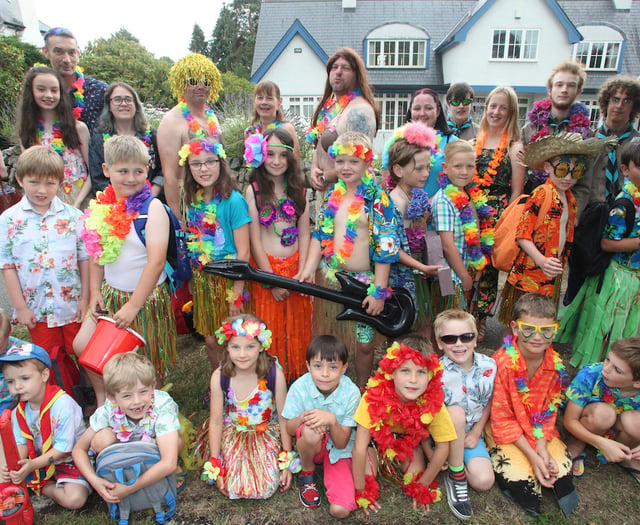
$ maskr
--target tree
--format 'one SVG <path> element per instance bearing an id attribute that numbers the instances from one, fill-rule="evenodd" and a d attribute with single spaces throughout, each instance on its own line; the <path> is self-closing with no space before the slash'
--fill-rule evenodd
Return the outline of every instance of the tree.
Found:
<path id="1" fill-rule="evenodd" d="M 142 100 L 167 107 L 174 105 L 168 84 L 168 73 L 171 66 L 171 61 L 165 57 L 157 59 L 130 33 L 126 29 L 121 29 L 107 39 L 101 38 L 89 43 L 81 56 L 81 65 L 86 68 L 88 74 L 106 82 L 121 81 L 128 83 L 135 89 Z"/>
<path id="2" fill-rule="evenodd" d="M 198 24 L 194 24 L 191 41 L 189 47 L 189 51 L 199 53 L 205 55 L 207 54 L 208 47 L 203 30 Z"/>
<path id="3" fill-rule="evenodd" d="M 230 71 L 243 78 L 249 79 L 257 29 L 261 0 L 234 0 L 230 5 L 224 4 L 213 31 L 208 55 L 223 72 Z"/>
<path id="4" fill-rule="evenodd" d="M 13 35 L 11 36 L 4 36 L 0 37 L 0 42 L 3 42 L 21 50 L 24 56 L 24 64 L 22 72 L 25 72 L 32 67 L 34 63 L 48 63 L 40 48 L 30 43 L 21 41 L 19 37 Z"/>
<path id="5" fill-rule="evenodd" d="M 24 52 L 19 48 L 11 44 L 0 40 L 0 106 L 15 103 L 20 95 L 23 78 L 24 68 Z"/>

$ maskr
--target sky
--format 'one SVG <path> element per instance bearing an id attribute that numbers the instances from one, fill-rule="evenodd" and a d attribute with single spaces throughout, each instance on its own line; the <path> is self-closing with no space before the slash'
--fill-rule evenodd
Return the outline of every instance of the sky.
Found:
<path id="1" fill-rule="evenodd" d="M 187 53 L 191 38 L 193 27 L 196 22 L 202 28 L 206 39 L 209 40 L 224 0 L 157 0 L 153 1 L 131 0 L 109 0 L 105 2 L 90 0 L 83 2 L 76 0 L 35 0 L 36 15 L 40 21 L 51 27 L 65 27 L 75 34 L 81 50 L 91 41 L 101 37 L 107 38 L 119 29 L 123 27 L 136 37 L 144 47 L 157 57 L 168 56 L 175 61 Z"/>

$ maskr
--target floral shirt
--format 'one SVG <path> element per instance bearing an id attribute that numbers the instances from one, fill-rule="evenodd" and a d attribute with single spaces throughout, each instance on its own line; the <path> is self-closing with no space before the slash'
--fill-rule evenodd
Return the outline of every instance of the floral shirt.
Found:
<path id="1" fill-rule="evenodd" d="M 471 370 L 467 372 L 461 367 L 449 359 L 446 355 L 441 357 L 444 368 L 442 380 L 444 395 L 444 402 L 446 406 L 459 406 L 464 409 L 466 418 L 465 432 L 469 432 L 475 423 L 479 421 L 485 408 L 491 401 L 496 373 L 496 362 L 491 358 L 478 352 L 474 352 L 474 360 Z"/>
<path id="2" fill-rule="evenodd" d="M 3 408 L 9 408 L 9 405 L 13 402 L 13 398 L 10 393 L 2 372 L 0 370 L 0 410 Z M 8 342 L 6 348 L 0 349 L 0 355 L 4 355 L 9 348 L 21 346 L 25 344 L 31 344 L 13 337 L 9 337 Z"/>
<path id="3" fill-rule="evenodd" d="M 575 220 L 577 208 L 576 200 L 570 190 L 566 191 L 566 195 L 569 208 L 566 229 L 566 239 L 563 253 L 559 254 L 561 218 L 564 209 L 557 190 L 549 179 L 545 184 L 551 186 L 553 202 L 546 216 L 538 227 L 538 215 L 545 199 L 546 193 L 543 185 L 537 187 L 528 199 L 516 232 L 516 239 L 527 239 L 532 241 L 540 252 L 546 257 L 556 257 L 564 263 L 568 256 L 573 241 Z M 508 278 L 508 282 L 516 288 L 528 292 L 537 292 L 550 297 L 553 295 L 557 278 L 549 278 L 534 262 L 532 258 L 520 249 Z"/>
<path id="4" fill-rule="evenodd" d="M 603 233 L 603 237 L 608 239 L 619 240 L 625 239 L 626 228 L 625 209 L 622 205 L 611 210 L 607 224 Z M 616 262 L 623 266 L 634 269 L 640 268 L 640 249 L 634 251 L 613 253 L 613 258 Z M 636 209 L 636 213 L 633 227 L 628 238 L 636 238 L 640 236 L 640 205 Z M 623 190 L 617 197 L 617 199 L 624 198 L 630 199 L 633 203 L 633 199 L 630 194 Z"/>
<path id="5" fill-rule="evenodd" d="M 85 75 L 84 90 L 84 102 L 85 106 L 79 119 L 86 124 L 89 130 L 90 136 L 96 132 L 98 121 L 104 105 L 104 96 L 107 86 L 105 82 L 93 78 Z M 74 88 L 69 91 L 72 107 L 74 102 Z"/>
<path id="6" fill-rule="evenodd" d="M 104 405 L 98 407 L 90 419 L 90 427 L 95 433 L 105 428 L 112 428 L 120 442 L 143 441 L 149 441 L 157 437 L 181 429 L 178 417 L 178 406 L 168 393 L 160 390 L 154 390 L 153 402 L 147 414 L 138 422 L 131 422 L 111 400 L 107 398 Z"/>
<path id="7" fill-rule="evenodd" d="M 16 269 L 26 303 L 36 317 L 37 322 L 47 323 L 47 327 L 56 327 L 80 320 L 77 315 L 81 291 L 80 275 L 77 262 L 88 259 L 84 243 L 80 238 L 80 229 L 79 225 L 82 213 L 77 209 L 65 204 L 55 196 L 48 211 L 42 214 L 34 210 L 27 198 L 23 197 L 19 203 L 4 212 L 0 217 L 0 269 Z"/>
<path id="8" fill-rule="evenodd" d="M 268 422 L 273 418 L 277 421 L 277 413 L 275 409 L 275 399 L 273 394 L 268 387 L 267 379 L 260 379 L 254 390 L 243 400 L 238 400 L 232 387 L 230 385 L 225 396 L 225 412 L 223 420 L 225 425 L 234 424 L 237 431 L 257 430 L 258 432 L 266 430 Z"/>
<path id="9" fill-rule="evenodd" d="M 569 386 L 566 391 L 566 398 L 571 401 L 584 408 L 587 404 L 598 402 L 604 402 L 609 404 L 615 408 L 618 413 L 628 410 L 640 411 L 640 392 L 632 397 L 623 397 L 618 389 L 608 387 L 605 383 L 602 374 L 603 362 L 586 365 L 580 370 Z"/>

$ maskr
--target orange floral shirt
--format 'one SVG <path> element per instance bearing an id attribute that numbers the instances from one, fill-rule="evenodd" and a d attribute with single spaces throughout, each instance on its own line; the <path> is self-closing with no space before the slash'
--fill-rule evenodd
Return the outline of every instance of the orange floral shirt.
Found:
<path id="1" fill-rule="evenodd" d="M 574 238 L 574 226 L 577 209 L 576 201 L 571 191 L 567 189 L 566 194 L 569 210 L 566 228 L 566 238 L 563 253 L 559 255 L 561 217 L 564 208 L 557 190 L 549 179 L 545 184 L 551 186 L 553 202 L 546 216 L 538 227 L 538 215 L 544 202 L 546 193 L 543 185 L 536 188 L 528 199 L 524 212 L 521 217 L 516 234 L 516 239 L 527 239 L 532 241 L 540 252 L 546 257 L 557 257 L 565 264 Z M 537 292 L 549 297 L 553 296 L 557 278 L 550 278 L 537 266 L 533 260 L 524 250 L 520 249 L 507 280 L 513 287 L 526 292 Z"/>
<path id="2" fill-rule="evenodd" d="M 497 364 L 497 370 L 494 387 L 490 419 L 491 427 L 494 439 L 497 445 L 515 442 L 523 433 L 530 445 L 535 449 L 536 439 L 533 434 L 533 426 L 515 382 L 516 372 L 511 366 L 511 358 L 503 347 L 494 353 L 493 358 Z M 529 391 L 527 401 L 530 413 L 541 412 L 545 410 L 550 401 L 548 394 L 556 389 L 558 377 L 552 355 L 552 349 L 551 344 L 546 351 L 542 362 L 535 374 L 528 382 Z M 549 440 L 560 435 L 556 427 L 557 411 L 550 418 L 542 424 L 542 428 L 545 438 Z M 529 377 L 526 360 L 522 359 L 525 377 Z M 513 343 L 518 353 L 517 339 Z"/>

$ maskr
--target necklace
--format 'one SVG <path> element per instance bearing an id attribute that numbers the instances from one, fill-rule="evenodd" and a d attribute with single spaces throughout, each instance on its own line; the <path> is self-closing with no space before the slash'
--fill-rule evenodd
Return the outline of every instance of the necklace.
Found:
<path id="1" fill-rule="evenodd" d="M 273 129 L 281 126 L 284 123 L 276 119 L 268 125 L 264 127 L 261 121 L 257 122 L 257 123 L 246 128 L 244 132 L 245 136 L 249 136 L 255 134 L 264 134 L 263 130 Z"/>
<path id="2" fill-rule="evenodd" d="M 271 203 L 267 203 L 262 206 L 259 211 L 259 221 L 262 226 L 267 227 L 272 226 L 273 230 L 280 239 L 281 245 L 285 247 L 292 246 L 297 240 L 299 231 L 295 225 L 297 221 L 297 213 L 295 205 L 292 200 L 287 197 L 281 197 L 276 204 Z M 275 225 L 276 219 L 280 219 L 284 222 L 292 225 L 283 229 L 282 232 L 278 232 Z"/>
<path id="3" fill-rule="evenodd" d="M 308 127 L 306 139 L 309 142 L 316 143 L 321 134 L 323 133 L 331 121 L 342 112 L 351 101 L 360 95 L 360 90 L 355 89 L 337 99 L 334 93 L 327 100 L 320 110 L 318 116 L 315 127 Z"/>
<path id="4" fill-rule="evenodd" d="M 217 206 L 220 201 L 220 196 L 217 192 L 212 200 L 205 202 L 203 189 L 199 189 L 195 194 L 194 199 L 187 211 L 187 247 L 190 259 L 195 267 L 199 268 L 213 260 L 217 260 L 225 242 L 224 232 L 217 218 Z"/>
<path id="5" fill-rule="evenodd" d="M 189 108 L 184 98 L 182 98 L 178 104 L 178 108 L 187 122 L 189 128 L 194 134 L 195 138 L 202 139 L 207 138 L 201 126 Z M 218 135 L 219 131 L 217 119 L 214 110 L 205 105 L 205 114 L 207 122 L 207 135 L 211 137 Z"/>
<path id="6" fill-rule="evenodd" d="M 533 436 L 537 439 L 545 438 L 543 428 L 544 424 L 557 412 L 559 407 L 564 400 L 563 387 L 568 377 L 561 359 L 558 353 L 551 346 L 551 351 L 554 367 L 558 375 L 557 379 L 551 390 L 547 395 L 544 402 L 545 409 L 538 412 L 531 412 L 531 404 L 528 398 L 530 392 L 528 379 L 524 369 L 523 363 L 524 359 L 513 343 L 513 336 L 508 336 L 504 342 L 505 353 L 511 358 L 511 364 L 510 368 L 515 372 L 514 382 L 519 393 L 525 411 L 529 417 L 533 430 Z"/>
<path id="7" fill-rule="evenodd" d="M 489 163 L 487 168 L 481 177 L 476 166 L 476 171 L 474 175 L 474 181 L 483 188 L 487 188 L 492 185 L 494 179 L 497 173 L 497 169 L 504 157 L 506 150 L 508 137 L 506 132 L 504 132 L 501 137 L 498 147 L 494 150 L 492 158 Z M 476 153 L 476 159 L 480 156 L 484 150 L 488 134 L 486 133 L 482 133 L 477 138 L 475 147 Z"/>
<path id="8" fill-rule="evenodd" d="M 153 167 L 155 155 L 155 149 L 153 148 L 152 141 L 151 127 L 148 124 L 144 133 L 139 137 L 145 145 L 147 149 L 149 156 L 149 165 Z M 106 132 L 102 134 L 103 139 L 103 143 L 107 141 L 112 135 Z M 134 135 L 138 136 L 137 131 Z"/>
<path id="9" fill-rule="evenodd" d="M 629 178 L 626 178 L 624 183 L 623 190 L 628 194 L 629 194 L 633 203 L 636 208 L 640 207 L 640 191 L 637 186 L 632 183 Z"/>
<path id="10" fill-rule="evenodd" d="M 489 263 L 494 241 L 494 228 L 492 224 L 492 218 L 495 213 L 494 209 L 488 205 L 485 192 L 476 186 L 465 191 L 452 184 L 447 177 L 443 176 L 440 181 L 444 194 L 448 197 L 459 212 L 461 222 L 470 261 L 469 265 L 474 269 L 479 271 L 484 269 Z M 475 218 L 474 208 L 478 217 L 478 222 Z"/>
<path id="11" fill-rule="evenodd" d="M 534 142 L 540 137 L 549 135 L 552 127 L 554 129 L 554 134 L 558 132 L 560 127 L 564 124 L 567 124 L 567 131 L 582 134 L 584 139 L 589 138 L 590 130 L 590 114 L 588 108 L 582 103 L 577 102 L 572 105 L 569 111 L 568 117 L 558 124 L 554 122 L 551 112 L 551 99 L 546 99 L 534 103 L 534 105 L 527 115 L 527 118 L 532 125 L 540 128 L 539 131 L 531 136 L 530 143 Z"/>
<path id="12" fill-rule="evenodd" d="M 139 211 L 151 195 L 150 183 L 146 181 L 142 189 L 130 197 L 117 200 L 112 185 L 108 185 L 104 191 L 97 193 L 96 198 L 91 201 L 84 214 L 85 222 L 80 236 L 85 242 L 88 253 L 98 264 L 103 265 L 115 261 L 119 256 L 126 237 L 129 233 L 134 219 L 138 217 Z"/>
<path id="13" fill-rule="evenodd" d="M 80 119 L 80 118 L 85 107 L 84 100 L 84 90 L 85 78 L 83 73 L 84 69 L 78 66 L 75 72 L 77 77 L 72 86 L 74 90 L 73 93 L 73 115 L 76 120 Z"/>
<path id="14" fill-rule="evenodd" d="M 413 188 L 411 194 L 405 215 L 406 219 L 413 222 L 417 221 L 421 224 L 410 226 L 405 228 L 410 249 L 411 255 L 417 255 L 422 253 L 426 246 L 425 233 L 425 219 L 425 215 L 429 214 L 431 209 L 428 194 L 423 190 L 419 188 Z"/>
<path id="15" fill-rule="evenodd" d="M 62 158 L 65 151 L 66 147 L 64 143 L 58 118 L 55 116 L 52 126 L 52 132 L 51 149 L 55 152 Z M 43 118 L 39 118 L 38 123 L 38 130 L 39 134 L 37 142 L 41 144 L 45 129 L 44 122 Z"/>
<path id="16" fill-rule="evenodd" d="M 139 435 L 139 440 L 150 442 L 154 435 L 153 428 L 153 422 L 156 416 L 153 410 L 153 402 L 146 411 L 142 419 L 136 424 L 132 424 L 119 406 L 115 406 L 111 415 L 113 421 L 111 427 L 119 442 L 127 442 L 135 438 Z"/>

